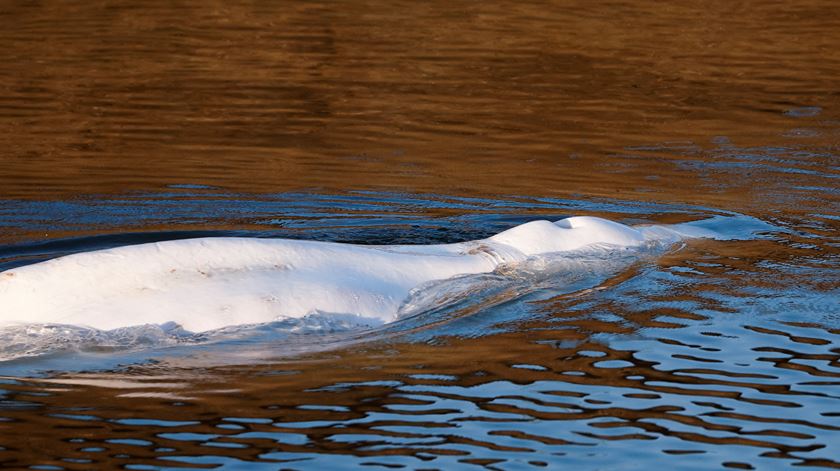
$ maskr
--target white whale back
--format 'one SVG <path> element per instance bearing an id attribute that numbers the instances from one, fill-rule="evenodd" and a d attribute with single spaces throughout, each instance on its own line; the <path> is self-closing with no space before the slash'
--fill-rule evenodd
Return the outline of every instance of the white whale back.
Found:
<path id="1" fill-rule="evenodd" d="M 461 275 L 491 272 L 501 264 L 513 264 L 539 254 L 577 250 L 593 244 L 606 244 L 619 247 L 636 247 L 651 239 L 679 238 L 679 232 L 663 226 L 638 229 L 595 217 L 573 217 L 555 222 L 537 221 L 522 224 L 487 239 L 453 244 L 418 246 L 370 246 L 280 239 L 208 238 L 151 243 L 70 255 L 0 273 L 0 324 L 47 323 L 82 325 L 105 330 L 135 325 L 176 322 L 188 331 L 201 332 L 230 325 L 268 322 L 283 317 L 301 317 L 316 312 L 354 314 L 370 326 L 392 321 L 411 290 L 425 283 Z"/>
<path id="2" fill-rule="evenodd" d="M 644 235 L 638 230 L 622 224 L 596 217 L 581 216 L 563 219 L 552 223 L 544 220 L 528 222 L 490 237 L 488 240 L 508 245 L 517 249 L 527 256 L 556 252 L 576 250 L 589 245 L 602 244 L 629 247 L 640 246 L 645 240 Z"/>

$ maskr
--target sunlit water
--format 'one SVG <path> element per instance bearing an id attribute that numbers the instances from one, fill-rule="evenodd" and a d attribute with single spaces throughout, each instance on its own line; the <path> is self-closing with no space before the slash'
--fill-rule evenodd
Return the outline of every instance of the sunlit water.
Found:
<path id="1" fill-rule="evenodd" d="M 570 4 L 349 6 L 344 4 L 172 6 L 8 6 L 0 10 L 0 145 L 0 270 L 72 253 L 149 241 L 215 236 L 281 237 L 367 244 L 430 244 L 483 238 L 530 220 L 592 214 L 629 224 L 682 222 L 714 217 L 733 240 L 698 240 L 629 253 L 598 250 L 507 272 L 462 279 L 418 293 L 397 322 L 372 329 L 327 317 L 227 328 L 205 334 L 184 333 L 175 326 L 148 326 L 105 332 L 78 326 L 41 326 L 0 331 L 0 467 L 42 469 L 236 467 L 245 469 L 444 468 L 702 469 L 840 466 L 840 229 L 837 12 L 830 1 L 794 5 L 716 3 L 668 7 L 656 3 Z"/>

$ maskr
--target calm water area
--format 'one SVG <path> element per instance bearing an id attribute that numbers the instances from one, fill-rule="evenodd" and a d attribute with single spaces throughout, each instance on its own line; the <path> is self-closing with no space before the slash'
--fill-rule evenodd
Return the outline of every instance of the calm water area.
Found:
<path id="1" fill-rule="evenodd" d="M 734 240 L 690 240 L 657 254 L 589 261 L 556 279 L 515 283 L 483 291 L 374 329 L 268 324 L 185 338 L 152 327 L 114 333 L 72 327 L 0 333 L 0 467 L 12 469 L 562 469 L 770 469 L 840 467 L 840 3 L 831 0 L 775 1 L 352 2 L 164 1 L 40 2 L 11 0 L 0 3 L 0 271 L 68 254 L 141 242 L 212 236 L 280 237 L 364 244 L 431 244 L 479 239 L 528 221 L 590 214 L 629 224 L 669 224 L 723 216 L 752 223 L 750 230 L 728 222 Z"/>

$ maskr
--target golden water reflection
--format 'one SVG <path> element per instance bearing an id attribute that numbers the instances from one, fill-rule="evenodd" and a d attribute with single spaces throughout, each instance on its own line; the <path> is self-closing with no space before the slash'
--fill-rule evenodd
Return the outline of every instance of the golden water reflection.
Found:
<path id="1" fill-rule="evenodd" d="M 737 175 L 704 176 L 671 163 L 672 152 L 628 160 L 625 149 L 662 143 L 715 149 L 721 135 L 740 147 L 801 145 L 814 149 L 837 140 L 836 76 L 840 68 L 834 2 L 813 0 L 804 3 L 710 2 L 665 5 L 652 1 L 616 2 L 416 3 L 162 2 L 55 5 L 33 3 L 7 4 L 0 12 L 0 138 L 2 197 L 40 198 L 158 188 L 180 183 L 209 184 L 242 191 L 338 190 L 374 188 L 453 194 L 589 195 L 739 203 L 746 191 L 740 183 L 722 196 L 702 190 L 708 179 L 737 184 Z"/>

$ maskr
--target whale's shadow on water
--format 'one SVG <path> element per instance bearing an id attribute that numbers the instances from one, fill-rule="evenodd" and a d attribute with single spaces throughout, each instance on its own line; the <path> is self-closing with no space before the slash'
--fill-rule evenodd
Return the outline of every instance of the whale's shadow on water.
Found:
<path id="1" fill-rule="evenodd" d="M 650 244 L 631 249 L 595 245 L 576 251 L 532 257 L 515 266 L 503 265 L 493 272 L 463 276 L 428 283 L 414 289 L 400 307 L 397 320 L 383 325 L 360 324 L 358 316 L 317 311 L 304 317 L 257 324 L 232 326 L 199 333 L 189 332 L 174 324 L 134 326 L 105 331 L 81 326 L 50 324 L 34 324 L 0 329 L 0 374 L 18 376 L 53 374 L 59 372 L 110 370 L 130 365 L 163 363 L 168 365 L 189 367 L 269 362 L 288 357 L 353 347 L 363 344 L 389 342 L 442 342 L 448 337 L 477 337 L 516 330 L 526 322 L 547 315 L 540 307 L 540 301 L 592 292 L 609 285 L 611 280 L 624 279 L 641 272 L 640 268 L 653 263 L 663 252 L 679 250 L 682 241 L 675 244 Z M 713 216 L 696 223 L 697 227 L 716 231 L 722 239 L 749 239 L 780 230 L 748 216 Z M 104 245 L 118 245 L 119 241 L 106 240 Z M 185 238 L 191 233 L 183 233 L 171 239 Z"/>

